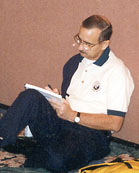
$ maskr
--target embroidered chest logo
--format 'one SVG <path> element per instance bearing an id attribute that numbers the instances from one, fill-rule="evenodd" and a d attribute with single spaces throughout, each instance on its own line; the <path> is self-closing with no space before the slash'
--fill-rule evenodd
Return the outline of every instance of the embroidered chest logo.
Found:
<path id="1" fill-rule="evenodd" d="M 96 81 L 93 85 L 93 89 L 92 87 L 93 91 L 97 92 L 101 89 L 101 85 L 99 81 Z"/>

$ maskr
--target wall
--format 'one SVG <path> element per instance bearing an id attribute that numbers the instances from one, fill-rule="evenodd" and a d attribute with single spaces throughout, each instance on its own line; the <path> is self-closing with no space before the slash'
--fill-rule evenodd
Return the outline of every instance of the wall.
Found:
<path id="1" fill-rule="evenodd" d="M 139 51 L 138 53 L 139 38 L 137 37 L 139 33 L 139 15 L 138 11 L 139 7 L 139 1 L 137 0 L 80 0 L 27 0 L 0 0 L 0 60 L 1 58 L 0 67 L 0 103 L 10 105 L 17 96 L 20 91 L 24 89 L 24 84 L 29 83 L 43 87 L 50 83 L 54 86 L 59 88 L 62 78 L 61 70 L 63 65 L 73 54 L 77 53 L 76 49 L 72 47 L 73 37 L 78 31 L 81 21 L 92 14 L 101 14 L 107 16 L 113 24 L 114 32 L 111 43 L 111 48 L 115 53 L 118 56 L 122 59 L 129 68 L 133 76 L 136 86 L 131 102 L 125 123 L 120 133 L 116 134 L 117 137 L 137 143 L 139 143 L 139 107 L 139 68 L 138 70 L 139 63 L 138 59 Z"/>

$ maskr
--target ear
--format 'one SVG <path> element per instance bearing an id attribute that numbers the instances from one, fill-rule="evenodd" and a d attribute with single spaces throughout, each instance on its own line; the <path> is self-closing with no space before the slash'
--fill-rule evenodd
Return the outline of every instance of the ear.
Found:
<path id="1" fill-rule="evenodd" d="M 102 44 L 102 50 L 104 50 L 109 46 L 110 42 L 110 40 L 105 40 L 107 41 L 103 41 Z"/>

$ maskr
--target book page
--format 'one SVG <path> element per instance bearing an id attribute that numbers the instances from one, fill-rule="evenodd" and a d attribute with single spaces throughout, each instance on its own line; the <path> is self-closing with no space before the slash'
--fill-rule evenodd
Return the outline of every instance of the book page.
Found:
<path id="1" fill-rule="evenodd" d="M 49 102 L 50 98 L 52 100 L 62 102 L 62 96 L 52 92 L 39 87 L 29 84 L 25 84 L 24 87 L 25 85 L 25 89 L 34 89 L 41 93 Z"/>

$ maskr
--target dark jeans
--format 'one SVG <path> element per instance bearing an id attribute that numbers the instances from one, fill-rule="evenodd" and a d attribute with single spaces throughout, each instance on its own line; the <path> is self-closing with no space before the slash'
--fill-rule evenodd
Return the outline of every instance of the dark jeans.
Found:
<path id="1" fill-rule="evenodd" d="M 15 143 L 18 133 L 28 124 L 34 137 L 40 144 L 39 155 L 36 149 L 31 156 L 26 160 L 25 166 L 32 167 L 42 167 L 47 169 L 53 172 L 57 172 L 62 173 L 72 169 L 76 169 L 86 165 L 92 160 L 100 159 L 105 156 L 109 153 L 109 140 L 107 136 L 105 131 L 101 131 L 92 129 L 81 125 L 64 120 L 58 117 L 55 111 L 46 99 L 38 92 L 30 89 L 25 91 L 21 92 L 10 108 L 8 110 L 7 114 L 4 115 L 0 121 L 0 137 L 3 137 L 3 141 L 2 139 L 0 145 L 3 146 L 10 144 Z"/>

